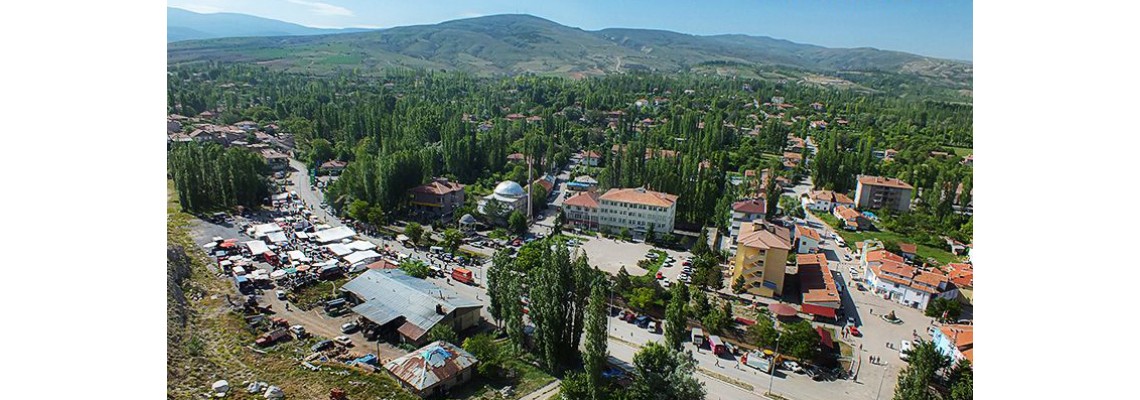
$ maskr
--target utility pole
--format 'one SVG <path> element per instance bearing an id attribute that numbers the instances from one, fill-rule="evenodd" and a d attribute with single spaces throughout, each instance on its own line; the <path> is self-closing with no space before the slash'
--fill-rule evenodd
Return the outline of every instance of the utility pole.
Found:
<path id="1" fill-rule="evenodd" d="M 876 400 L 878 400 L 880 397 L 883 384 L 884 381 L 887 374 L 887 364 L 884 364 L 884 368 L 883 375 L 881 379 L 880 383 L 876 397 Z"/>
<path id="2" fill-rule="evenodd" d="M 778 359 L 778 354 L 780 335 L 778 335 L 776 339 L 776 343 L 775 350 L 770 367 L 769 373 L 770 377 L 770 381 L 768 390 L 768 394 L 771 395 L 774 381 L 774 376 L 776 369 L 776 362 Z"/>

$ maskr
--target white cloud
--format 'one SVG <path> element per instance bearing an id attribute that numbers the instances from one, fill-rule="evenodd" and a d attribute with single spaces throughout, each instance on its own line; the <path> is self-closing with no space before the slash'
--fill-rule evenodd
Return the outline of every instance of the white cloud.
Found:
<path id="1" fill-rule="evenodd" d="M 352 16 L 354 15 L 353 11 L 343 7 L 321 2 L 298 0 L 287 0 L 292 3 L 309 7 L 309 11 L 319 15 L 338 16 Z"/>

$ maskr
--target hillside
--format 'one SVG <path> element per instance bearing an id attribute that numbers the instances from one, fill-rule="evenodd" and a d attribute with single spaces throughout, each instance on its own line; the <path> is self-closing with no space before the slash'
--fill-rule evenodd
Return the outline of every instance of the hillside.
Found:
<path id="1" fill-rule="evenodd" d="M 325 29 L 313 28 L 271 19 L 242 14 L 228 13 L 203 14 L 176 8 L 167 8 L 168 12 L 167 18 L 167 42 L 230 37 L 272 36 L 312 35 L 368 31 L 364 29 L 349 28 L 345 29 Z"/>
<path id="2" fill-rule="evenodd" d="M 733 65 L 733 73 L 756 74 L 758 69 L 778 68 L 798 72 L 791 75 L 801 79 L 808 72 L 833 76 L 842 73 L 896 74 L 943 89 L 968 91 L 972 86 L 972 64 L 868 48 L 842 49 L 821 47 L 765 37 L 738 35 L 699 36 L 659 30 L 613 28 L 590 32 L 529 15 L 495 15 L 427 25 L 399 27 L 370 32 L 298 37 L 232 38 L 174 43 L 169 46 L 168 63 L 214 60 L 258 63 L 292 71 L 322 73 L 338 69 L 354 69 L 367 72 L 388 66 L 460 70 L 482 75 L 545 74 L 579 77 L 640 70 L 666 72 L 704 71 L 708 65 Z"/>

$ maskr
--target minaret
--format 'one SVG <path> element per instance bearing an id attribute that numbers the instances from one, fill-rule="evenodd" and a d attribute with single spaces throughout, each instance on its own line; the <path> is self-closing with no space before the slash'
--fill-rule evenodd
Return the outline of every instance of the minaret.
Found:
<path id="1" fill-rule="evenodd" d="M 532 158 L 528 156 L 527 158 L 528 172 L 528 186 L 527 197 L 526 201 L 527 209 L 527 219 L 528 221 L 532 220 L 532 215 L 533 205 L 529 203 L 533 198 L 532 194 L 534 182 L 532 175 L 533 165 L 532 167 L 533 162 Z"/>

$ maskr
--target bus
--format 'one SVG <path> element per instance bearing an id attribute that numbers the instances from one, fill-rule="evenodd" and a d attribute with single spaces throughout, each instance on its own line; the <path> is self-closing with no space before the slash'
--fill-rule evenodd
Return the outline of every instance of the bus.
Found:
<path id="1" fill-rule="evenodd" d="M 454 268 L 452 271 L 452 278 L 460 282 L 472 285 L 476 284 L 475 283 L 472 271 L 464 268 Z"/>
<path id="2" fill-rule="evenodd" d="M 710 335 L 708 338 L 709 347 L 712 350 L 714 354 L 719 355 L 728 352 L 728 349 L 725 342 L 720 338 L 716 335 Z"/>

